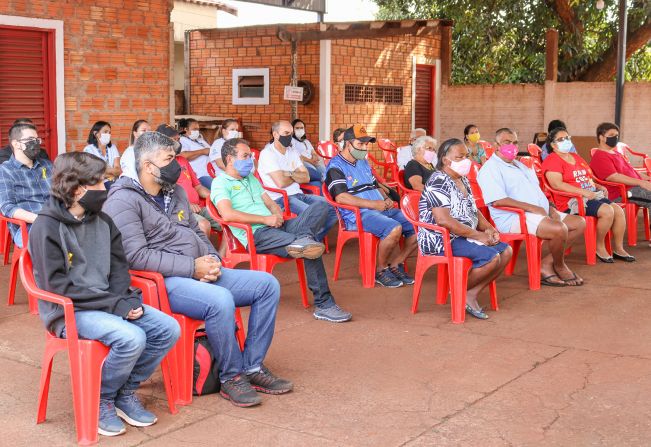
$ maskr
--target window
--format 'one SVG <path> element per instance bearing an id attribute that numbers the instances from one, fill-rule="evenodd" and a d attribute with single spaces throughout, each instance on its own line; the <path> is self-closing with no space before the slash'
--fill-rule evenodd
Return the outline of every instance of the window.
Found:
<path id="1" fill-rule="evenodd" d="M 346 84 L 345 87 L 345 103 L 351 104 L 354 103 L 379 103 L 391 105 L 403 105 L 403 87 L 394 86 Z"/>
<path id="2" fill-rule="evenodd" d="M 232 73 L 232 104 L 237 105 L 269 105 L 269 68 L 250 68 L 248 69 L 233 69 Z"/>

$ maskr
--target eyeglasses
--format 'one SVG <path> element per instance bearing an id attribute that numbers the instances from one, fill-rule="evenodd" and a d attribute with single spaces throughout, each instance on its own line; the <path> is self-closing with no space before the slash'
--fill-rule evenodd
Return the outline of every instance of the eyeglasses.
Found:
<path id="1" fill-rule="evenodd" d="M 554 140 L 554 142 L 556 142 L 571 141 L 571 136 L 567 135 L 569 136 L 559 138 Z"/>
<path id="2" fill-rule="evenodd" d="M 20 142 L 24 144 L 27 144 L 33 142 L 37 142 L 38 144 L 42 144 L 42 139 L 37 137 L 38 138 L 30 138 L 21 140 L 17 140 Z"/>

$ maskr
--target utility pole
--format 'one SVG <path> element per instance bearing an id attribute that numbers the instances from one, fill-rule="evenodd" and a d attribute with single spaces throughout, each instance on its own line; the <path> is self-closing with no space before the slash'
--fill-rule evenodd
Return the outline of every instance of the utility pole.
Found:
<path id="1" fill-rule="evenodd" d="M 626 0 L 619 0 L 619 24 L 618 35 L 617 58 L 616 85 L 615 123 L 619 127 L 621 123 L 621 114 L 623 99 L 625 79 L 626 49 L 627 19 L 627 5 Z"/>

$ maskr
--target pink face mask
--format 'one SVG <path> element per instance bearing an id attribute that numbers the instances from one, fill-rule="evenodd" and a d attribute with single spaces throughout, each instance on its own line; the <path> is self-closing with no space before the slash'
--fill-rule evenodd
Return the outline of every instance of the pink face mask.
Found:
<path id="1" fill-rule="evenodd" d="M 515 159 L 518 153 L 518 148 L 516 145 L 512 144 L 506 144 L 508 145 L 504 145 L 499 148 L 500 153 L 507 159 L 511 161 Z"/>
<path id="2" fill-rule="evenodd" d="M 467 158 L 460 161 L 452 161 L 450 167 L 454 171 L 461 176 L 467 176 L 472 166 L 472 161 Z"/>
<path id="3" fill-rule="evenodd" d="M 425 150 L 423 156 L 427 163 L 433 163 L 433 162 L 436 158 L 436 152 L 427 150 Z"/>

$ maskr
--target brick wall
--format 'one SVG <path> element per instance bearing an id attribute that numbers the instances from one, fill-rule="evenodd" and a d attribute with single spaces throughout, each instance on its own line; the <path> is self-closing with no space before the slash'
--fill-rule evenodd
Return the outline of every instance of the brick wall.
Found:
<path id="1" fill-rule="evenodd" d="M 121 151 L 128 145 L 129 132 L 134 121 L 143 118 L 155 125 L 169 121 L 170 111 L 169 59 L 170 55 L 169 0 L 79 0 L 75 1 L 25 0 L 2 0 L 0 4 L 0 14 L 64 21 L 65 113 L 67 151 L 83 149 L 87 135 L 93 123 L 98 120 L 106 120 L 112 124 L 113 139 Z"/>
<path id="2" fill-rule="evenodd" d="M 233 117 L 242 118 L 245 136 L 254 148 L 261 148 L 269 141 L 271 124 L 275 121 L 284 119 L 289 120 L 291 116 L 290 102 L 283 99 L 285 85 L 289 85 L 291 73 L 291 47 L 289 43 L 281 42 L 276 36 L 277 28 L 273 26 L 247 27 L 247 28 L 193 31 L 190 35 L 191 114 L 216 116 L 224 118 Z M 315 88 L 315 96 L 308 106 L 298 105 L 298 117 L 306 122 L 306 133 L 312 141 L 318 141 L 319 114 L 319 97 L 318 93 L 320 52 L 318 42 L 300 42 L 298 46 L 298 79 L 311 81 Z M 232 105 L 232 72 L 233 68 L 270 68 L 270 105 Z M 300 25 L 284 27 L 290 31 L 318 29 L 318 25 Z"/>

